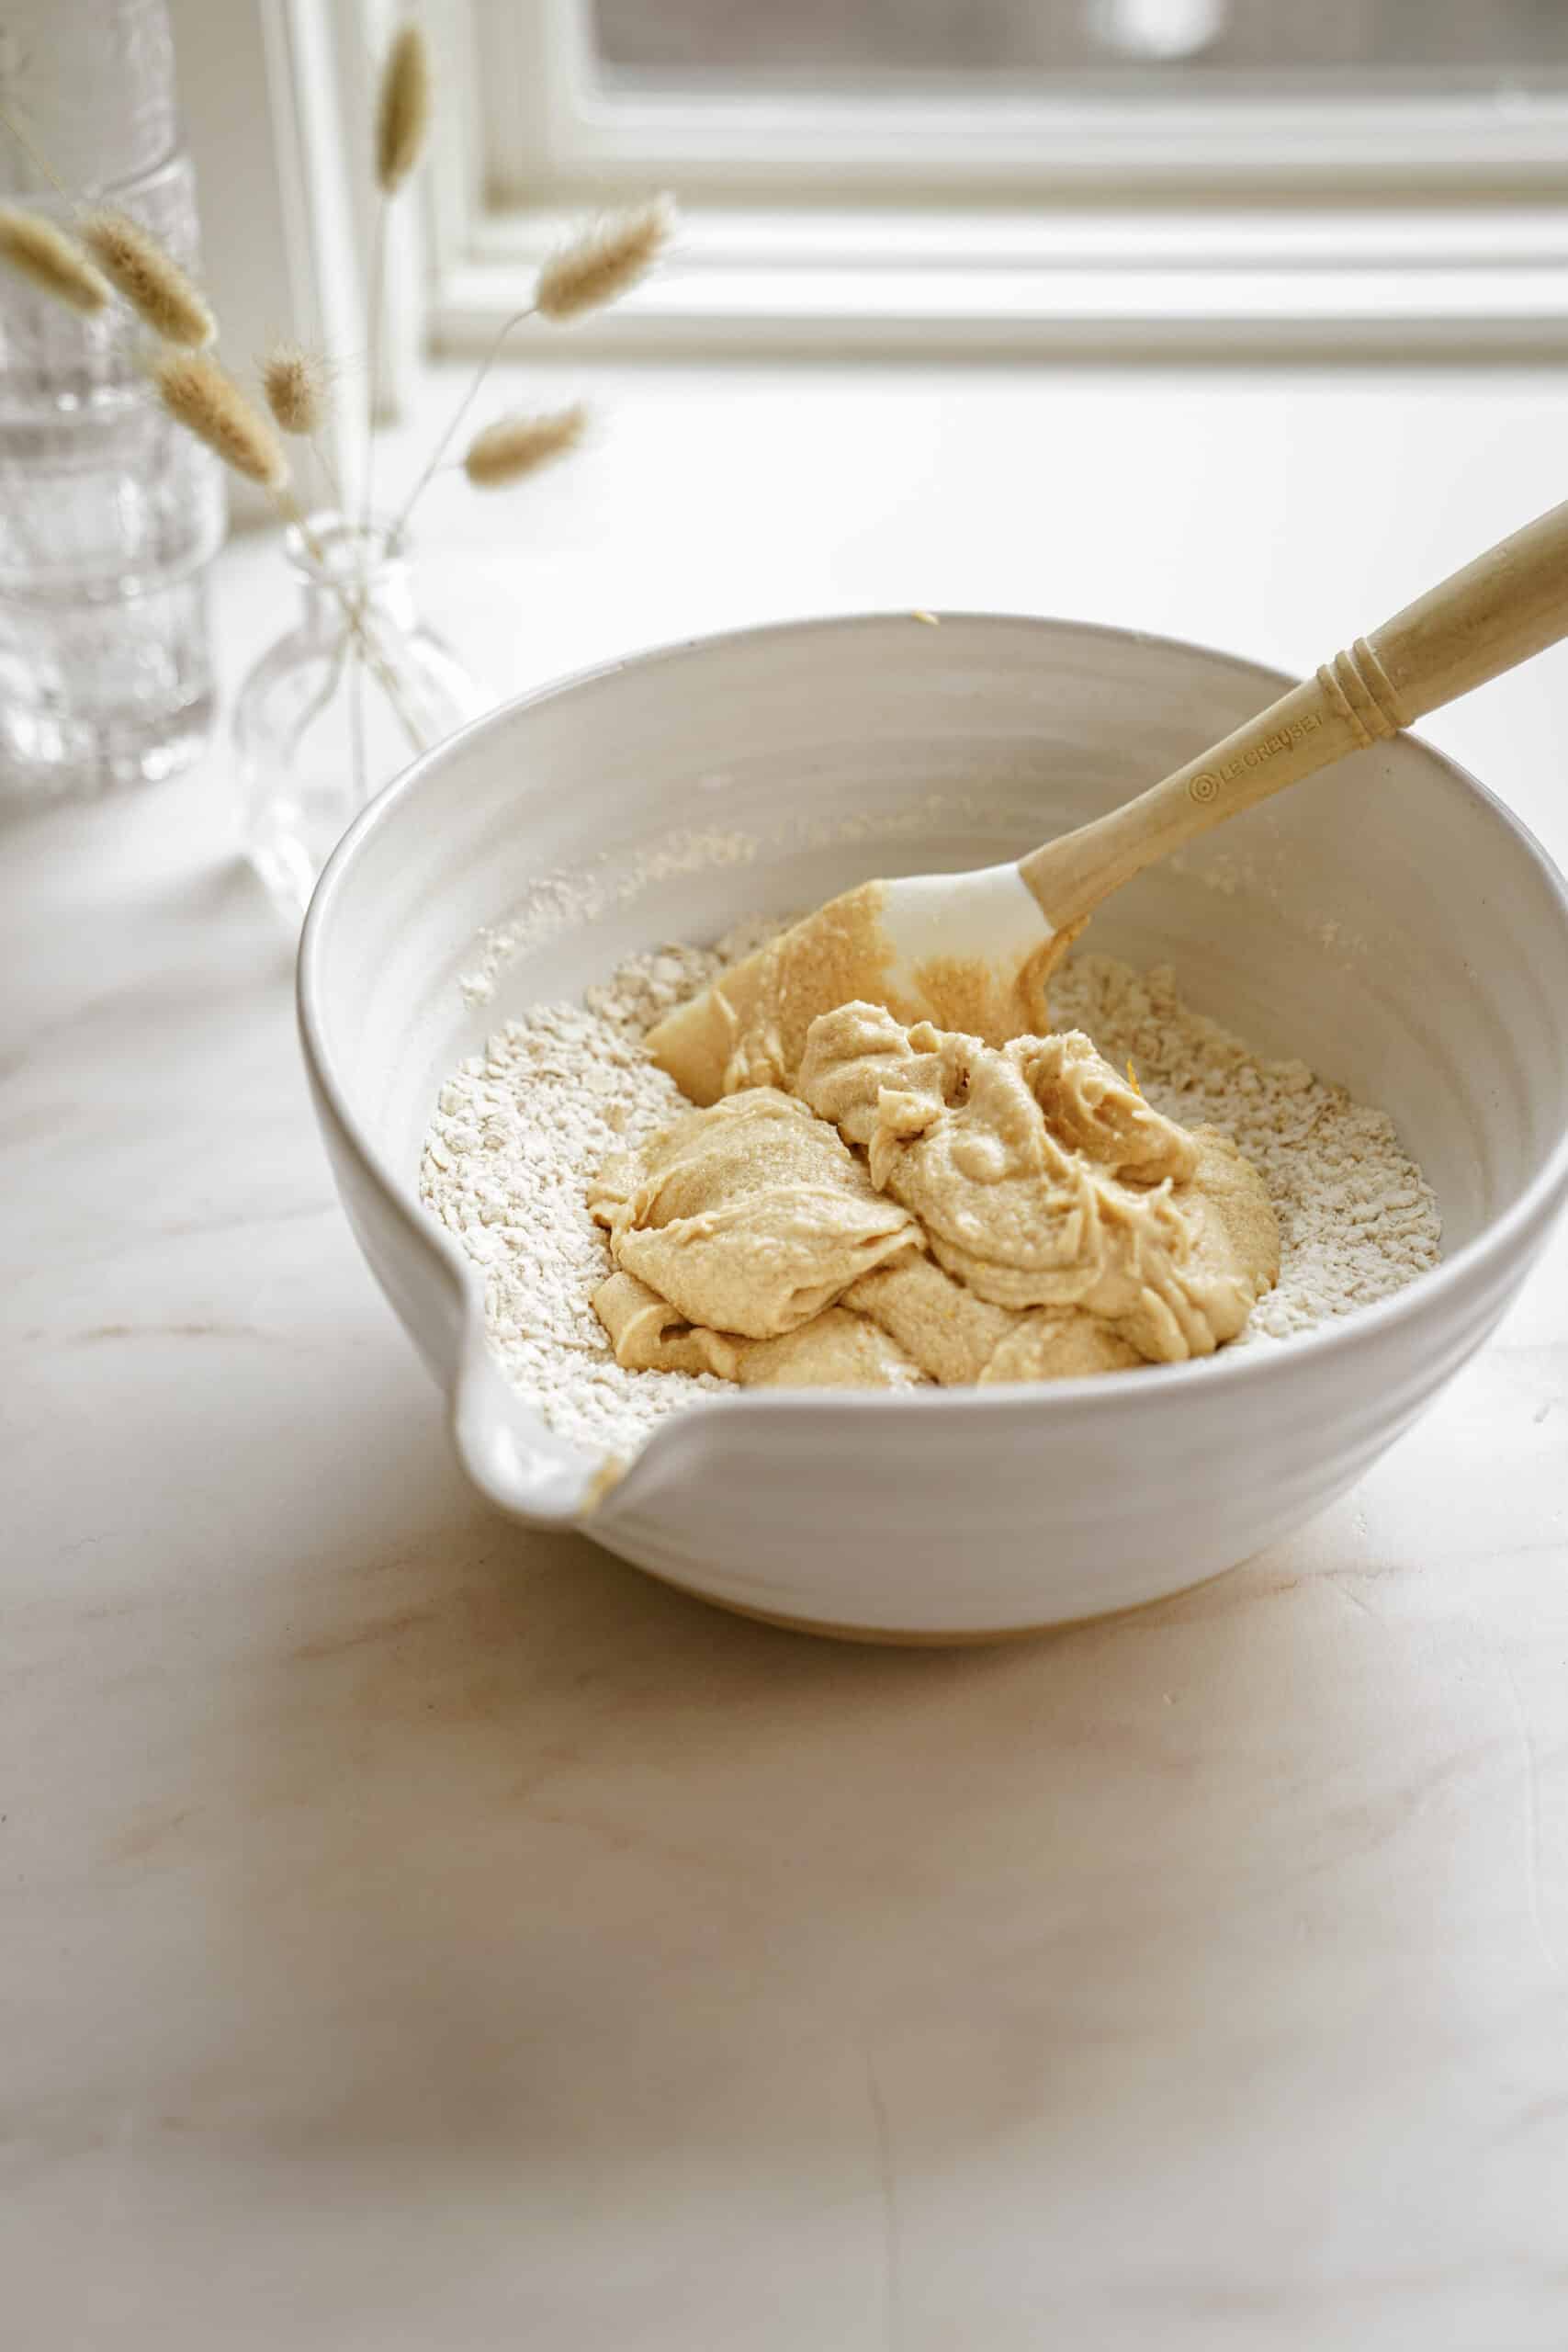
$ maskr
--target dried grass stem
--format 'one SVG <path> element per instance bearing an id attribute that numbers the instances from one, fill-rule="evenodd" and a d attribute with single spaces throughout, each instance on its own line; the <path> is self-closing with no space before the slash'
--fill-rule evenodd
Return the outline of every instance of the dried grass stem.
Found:
<path id="1" fill-rule="evenodd" d="M 437 470 L 466 420 L 507 338 L 532 312 L 531 309 L 515 312 L 500 326 L 449 422 L 390 527 L 389 541 L 395 544 L 407 525 L 419 500 Z"/>
<path id="2" fill-rule="evenodd" d="M 152 373 L 154 388 L 168 414 L 209 446 L 232 471 L 275 492 L 286 486 L 289 474 L 288 459 L 270 424 L 233 379 L 209 356 L 176 349 L 165 349 L 153 363 Z"/>
<path id="3" fill-rule="evenodd" d="M 640 206 L 613 214 L 568 243 L 542 266 L 536 288 L 535 310 L 552 323 L 565 323 L 617 299 L 642 279 L 668 245 L 676 224 L 673 199 L 662 195 Z"/>
<path id="4" fill-rule="evenodd" d="M 109 300 L 111 289 L 107 279 L 65 232 L 48 217 L 9 206 L 0 206 L 0 259 L 45 292 L 84 316 L 98 313 Z"/>
<path id="5" fill-rule="evenodd" d="M 84 214 L 79 224 L 82 241 L 105 276 L 141 319 L 166 343 L 192 349 L 202 349 L 215 339 L 218 328 L 212 311 L 193 279 L 156 236 L 120 210 L 97 208 Z"/>
<path id="6" fill-rule="evenodd" d="M 278 428 L 291 436 L 310 438 L 324 427 L 332 412 L 332 375 L 324 356 L 296 343 L 279 339 L 264 356 L 261 366 L 261 384 L 267 407 Z"/>
<path id="7" fill-rule="evenodd" d="M 429 52 L 423 33 L 417 25 L 405 25 L 396 35 L 388 52 L 378 91 L 376 127 L 376 177 L 382 193 L 391 195 L 402 185 L 417 164 L 426 140 L 432 113 L 433 84 Z"/>
<path id="8" fill-rule="evenodd" d="M 411 175 L 425 145 L 433 107 L 433 79 L 428 48 L 423 30 L 413 23 L 400 28 L 388 51 L 378 88 L 375 133 L 375 169 L 379 196 L 373 235 L 368 292 L 368 365 L 362 523 L 368 526 L 374 494 L 375 430 L 379 383 L 388 202 Z"/>
<path id="9" fill-rule="evenodd" d="M 479 488 L 502 487 L 514 482 L 567 455 L 581 444 L 587 425 L 587 409 L 580 402 L 561 411 L 502 418 L 481 430 L 469 445 L 462 463 L 469 482 Z"/>

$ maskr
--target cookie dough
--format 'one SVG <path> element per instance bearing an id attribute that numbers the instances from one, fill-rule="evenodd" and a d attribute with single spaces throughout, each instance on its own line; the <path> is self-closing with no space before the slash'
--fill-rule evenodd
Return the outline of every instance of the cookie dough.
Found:
<path id="1" fill-rule="evenodd" d="M 1156 1113 L 1079 1033 L 1018 1036 L 999 1047 L 857 1001 L 815 1019 L 806 1035 L 792 1092 L 755 1084 L 682 1117 L 637 1153 L 607 1162 L 589 1197 L 618 1269 L 593 1301 L 623 1366 L 716 1373 L 748 1385 L 976 1385 L 1070 1377 L 1207 1354 L 1240 1331 L 1253 1303 L 1278 1278 L 1279 1232 L 1260 1179 L 1229 1142 L 1210 1129 L 1190 1133 Z"/>
<path id="2" fill-rule="evenodd" d="M 615 1263 L 656 1292 L 691 1323 L 758 1340 L 794 1331 L 831 1305 L 856 1278 L 919 1240 L 913 1214 L 879 1193 L 863 1163 L 830 1125 L 804 1102 L 773 1088 L 759 1086 L 682 1117 L 633 1157 L 617 1155 L 604 1166 L 590 1193 L 590 1209 L 610 1229 Z"/>

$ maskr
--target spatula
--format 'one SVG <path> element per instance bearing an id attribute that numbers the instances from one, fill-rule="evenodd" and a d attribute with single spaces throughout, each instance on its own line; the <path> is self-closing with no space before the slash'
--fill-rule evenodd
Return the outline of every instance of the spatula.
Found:
<path id="1" fill-rule="evenodd" d="M 1447 579 L 1207 751 L 1124 806 L 1008 864 L 970 872 L 870 881 L 830 901 L 658 1023 L 648 1039 L 654 1057 L 695 1103 L 707 1104 L 737 1085 L 788 1079 L 797 1065 L 812 1019 L 853 998 L 883 1004 L 902 1020 L 924 1019 L 995 1042 L 1045 1024 L 1044 982 L 1095 909 L 1125 881 L 1206 831 L 1357 750 L 1364 749 L 1523 662 L 1568 634 L 1568 503 L 1544 514 Z"/>

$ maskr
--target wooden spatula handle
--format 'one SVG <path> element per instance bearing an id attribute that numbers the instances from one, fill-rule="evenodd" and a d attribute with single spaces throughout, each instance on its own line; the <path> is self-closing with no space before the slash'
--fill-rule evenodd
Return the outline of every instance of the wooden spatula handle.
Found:
<path id="1" fill-rule="evenodd" d="M 1020 860 L 1020 871 L 1059 931 L 1089 912 L 1121 884 L 1195 836 L 1358 749 L 1366 748 L 1568 636 L 1568 505 L 1567 502 L 1541 516 L 1433 588 L 1204 753 L 1124 807 Z"/>

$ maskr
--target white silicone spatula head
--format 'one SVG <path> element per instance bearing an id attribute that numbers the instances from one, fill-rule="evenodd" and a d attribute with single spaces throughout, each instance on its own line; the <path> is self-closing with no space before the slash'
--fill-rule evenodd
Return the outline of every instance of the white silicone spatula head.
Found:
<path id="1" fill-rule="evenodd" d="M 1568 503 L 1517 532 L 1340 654 L 1249 722 L 1122 808 L 1010 864 L 969 873 L 869 882 L 829 903 L 660 1023 L 648 1039 L 654 1057 L 695 1103 L 708 1103 L 734 1086 L 788 1078 L 795 1070 L 812 1019 L 854 998 L 885 1005 L 905 1022 L 923 1018 L 995 1043 L 1043 1024 L 1044 981 L 1095 908 L 1125 881 L 1203 831 L 1510 669 L 1568 634 Z"/>

